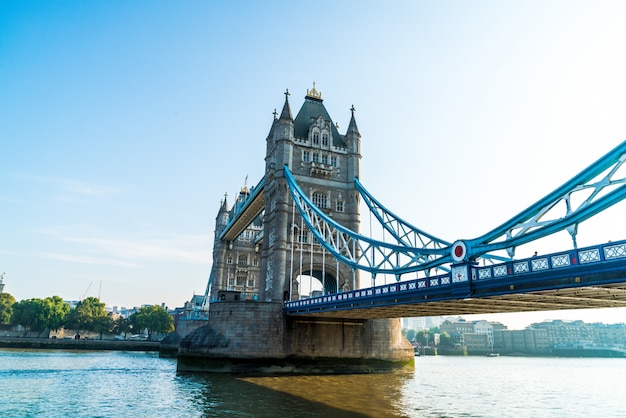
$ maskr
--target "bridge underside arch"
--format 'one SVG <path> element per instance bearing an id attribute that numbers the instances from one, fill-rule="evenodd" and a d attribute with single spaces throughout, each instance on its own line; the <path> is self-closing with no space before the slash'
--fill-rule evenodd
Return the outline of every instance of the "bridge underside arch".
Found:
<path id="1" fill-rule="evenodd" d="M 292 300 L 297 299 L 315 296 L 337 293 L 338 289 L 336 275 L 328 271 L 315 268 L 312 269 L 308 268 L 301 271 L 294 275 L 294 281 L 292 288 Z"/>

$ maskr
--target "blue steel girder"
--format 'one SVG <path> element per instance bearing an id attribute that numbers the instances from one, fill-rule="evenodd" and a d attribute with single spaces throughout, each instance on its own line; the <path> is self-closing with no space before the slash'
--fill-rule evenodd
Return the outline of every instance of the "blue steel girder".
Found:
<path id="1" fill-rule="evenodd" d="M 376 218 L 382 227 L 395 239 L 397 244 L 417 248 L 430 248 L 440 250 L 436 255 L 442 255 L 448 253 L 451 245 L 451 243 L 436 237 L 421 230 L 410 224 L 391 212 L 374 197 L 360 182 L 358 178 L 355 178 L 355 185 L 357 190 L 370 211 Z M 507 258 L 486 253 L 485 258 L 492 262 L 499 262 L 506 261 Z M 433 254 L 425 256 L 423 262 L 434 261 Z M 450 271 L 446 267 L 442 270 Z"/>
<path id="2" fill-rule="evenodd" d="M 356 177 L 355 182 L 356 188 L 359 193 L 368 207 L 386 231 L 400 244 L 416 248 L 426 248 L 441 249 L 449 247 L 451 243 L 433 236 L 413 226 L 391 212 L 385 207 L 367 191 Z"/>
<path id="3" fill-rule="evenodd" d="M 516 246 L 521 245 L 566 229 L 571 234 L 576 248 L 576 236 L 578 224 L 592 217 L 626 198 L 626 170 L 619 171 L 626 160 L 626 140 L 573 178 L 525 210 L 491 231 L 474 239 L 462 241 L 467 251 L 461 256 L 453 256 L 454 261 L 462 261 L 473 260 L 486 253 L 498 250 L 507 250 L 512 258 Z M 560 215 L 552 213 L 559 211 L 559 205 L 562 211 Z M 547 219 L 551 215 L 557 215 Z M 454 244 L 452 251 L 456 249 Z"/>
<path id="4" fill-rule="evenodd" d="M 388 211 L 366 191 L 355 178 L 357 188 L 372 212 L 394 239 L 395 243 L 388 243 L 365 237 L 340 225 L 313 204 L 300 189 L 286 165 L 284 170 L 286 179 L 296 205 L 304 221 L 320 243 L 337 258 L 351 267 L 377 274 L 395 274 L 397 278 L 406 273 L 427 270 L 447 264 L 475 260 L 493 251 L 506 250 L 513 256 L 515 247 L 566 229 L 575 237 L 578 224 L 626 198 L 626 177 L 617 174 L 626 159 L 626 140 L 618 146 L 560 187 L 519 214 L 486 234 L 474 239 L 456 241 L 451 245 L 413 227 Z M 561 203 L 565 211 L 564 216 L 544 219 L 554 212 Z M 584 196 L 578 205 L 572 197 Z"/>
<path id="5" fill-rule="evenodd" d="M 301 315 L 336 318 L 378 318 L 536 311 L 554 310 L 626 307 L 626 240 L 573 250 L 569 250 L 483 267 L 470 263 L 454 266 L 467 274 L 462 280 L 455 280 L 455 274 L 446 274 L 342 292 L 286 302 L 284 312 L 288 315 Z"/>
<path id="6" fill-rule="evenodd" d="M 284 171 L 286 180 L 299 212 L 307 226 L 319 242 L 323 246 L 338 259 L 353 268 L 367 271 L 373 274 L 394 274 L 398 276 L 405 273 L 430 269 L 441 265 L 440 260 L 445 259 L 449 260 L 449 249 L 443 248 L 421 248 L 408 246 L 403 243 L 388 243 L 363 236 L 339 224 L 329 217 L 311 202 L 298 185 L 287 166 L 285 166 Z"/>
<path id="7" fill-rule="evenodd" d="M 368 192 L 356 177 L 355 180 L 355 185 L 364 202 L 383 228 L 384 230 L 388 232 L 398 245 L 415 248 L 439 250 L 435 253 L 421 255 L 421 262 L 425 263 L 429 261 L 433 261 L 435 256 L 447 253 L 451 243 L 443 240 L 425 232 L 415 227 L 394 214 L 390 211 Z M 444 270 L 449 271 L 445 267 Z"/>

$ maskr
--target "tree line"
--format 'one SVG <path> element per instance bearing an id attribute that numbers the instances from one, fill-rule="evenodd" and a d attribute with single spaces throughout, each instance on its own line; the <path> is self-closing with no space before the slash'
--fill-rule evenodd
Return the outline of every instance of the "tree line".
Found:
<path id="1" fill-rule="evenodd" d="M 149 338 L 153 333 L 166 333 L 174 330 L 173 319 L 164 308 L 156 305 L 142 307 L 127 318 L 120 316 L 115 317 L 105 311 L 105 304 L 95 297 L 88 297 L 78 302 L 75 308 L 71 309 L 69 304 L 57 296 L 48 297 L 44 299 L 34 298 L 17 302 L 10 293 L 0 293 L 0 324 L 20 325 L 29 330 L 40 334 L 47 330 L 56 331 L 62 328 L 74 330 L 79 336 L 81 332 L 94 332 L 99 334 L 101 339 L 104 334 L 125 335 L 132 332 L 141 333 L 147 329 Z"/>
<path id="2" fill-rule="evenodd" d="M 444 331 L 442 333 L 438 327 L 433 327 L 427 330 L 413 330 L 415 329 L 402 330 L 408 340 L 413 343 L 416 343 L 422 346 L 433 346 L 438 345 L 444 347 L 448 347 L 452 345 L 452 340 L 448 333 Z M 439 343 L 435 345 L 435 335 L 439 333 Z"/>

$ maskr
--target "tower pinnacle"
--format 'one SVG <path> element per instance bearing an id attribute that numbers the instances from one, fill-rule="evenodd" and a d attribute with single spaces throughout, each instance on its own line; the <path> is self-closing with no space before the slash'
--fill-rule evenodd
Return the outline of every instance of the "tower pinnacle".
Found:
<path id="1" fill-rule="evenodd" d="M 351 117 L 347 131 L 347 135 L 353 134 L 355 137 L 360 138 L 361 136 L 358 129 L 355 119 L 354 112 L 355 114 L 355 108 L 353 104 L 350 109 L 351 113 Z"/>
<path id="2" fill-rule="evenodd" d="M 316 83 L 314 80 L 313 84 L 313 88 L 309 90 L 308 88 L 307 91 L 306 97 L 308 97 L 321 100 L 321 92 L 318 92 L 316 89 Z"/>
<path id="3" fill-rule="evenodd" d="M 294 120 L 293 119 L 292 114 L 289 103 L 288 98 L 290 94 L 288 90 L 289 89 L 287 89 L 284 94 L 285 94 L 285 103 L 282 110 L 280 117 L 280 119 Z"/>

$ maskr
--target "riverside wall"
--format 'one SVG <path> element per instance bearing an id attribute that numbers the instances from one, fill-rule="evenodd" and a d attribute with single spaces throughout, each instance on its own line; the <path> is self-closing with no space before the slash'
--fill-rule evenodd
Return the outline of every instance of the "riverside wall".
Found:
<path id="1" fill-rule="evenodd" d="M 160 342 L 144 341 L 117 341 L 111 340 L 59 339 L 37 338 L 0 338 L 0 348 L 49 349 L 80 350 L 107 350 L 130 351 L 159 351 Z"/>
<path id="2" fill-rule="evenodd" d="M 210 308 L 208 324 L 198 328 L 181 340 L 178 350 L 178 371 L 189 371 L 235 373 L 302 374 L 369 373 L 413 370 L 414 349 L 402 334 L 399 319 L 361 320 L 341 320 L 292 317 L 284 317 L 282 303 L 238 301 L 213 303 Z"/>

